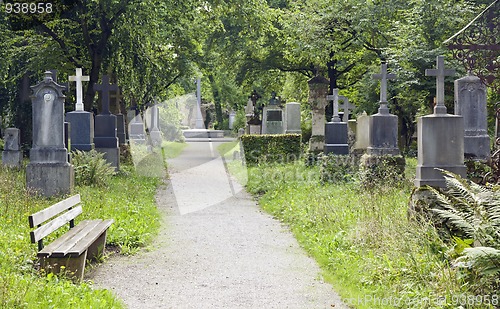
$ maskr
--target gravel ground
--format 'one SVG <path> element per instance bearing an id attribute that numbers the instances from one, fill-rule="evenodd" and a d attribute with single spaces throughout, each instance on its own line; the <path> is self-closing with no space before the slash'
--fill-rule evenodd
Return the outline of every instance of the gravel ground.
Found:
<path id="1" fill-rule="evenodd" d="M 347 308 L 329 285 L 321 280 L 320 270 L 314 260 L 307 256 L 288 229 L 270 216 L 261 212 L 256 201 L 226 174 L 222 160 L 213 152 L 218 143 L 202 143 L 190 143 L 179 157 L 169 161 L 170 178 L 157 194 L 157 203 L 164 216 L 164 224 L 151 249 L 132 256 L 114 256 L 88 273 L 88 279 L 93 280 L 96 287 L 110 289 L 130 308 Z"/>

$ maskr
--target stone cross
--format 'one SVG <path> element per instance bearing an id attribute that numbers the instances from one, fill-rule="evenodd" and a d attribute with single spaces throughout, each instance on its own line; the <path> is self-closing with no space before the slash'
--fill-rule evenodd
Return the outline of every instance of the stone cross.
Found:
<path id="1" fill-rule="evenodd" d="M 115 93 L 116 94 L 110 95 L 110 99 L 111 98 L 115 99 L 116 108 L 119 114 L 121 114 L 121 107 L 120 103 L 124 97 L 121 93 L 120 87 L 118 87 L 118 88 Z"/>
<path id="2" fill-rule="evenodd" d="M 434 108 L 434 114 L 446 114 L 447 112 L 446 105 L 445 107 L 444 100 L 445 93 L 444 90 L 444 82 L 445 76 L 451 76 L 455 74 L 455 70 L 451 69 L 445 69 L 444 58 L 443 56 L 437 56 L 436 61 L 437 65 L 437 69 L 425 69 L 425 76 L 436 76 L 436 104 Z"/>
<path id="3" fill-rule="evenodd" d="M 355 107 L 356 106 L 350 103 L 348 98 L 344 96 L 339 96 L 339 100 L 342 100 L 343 102 L 343 103 L 339 105 L 339 108 L 343 109 L 344 113 L 343 121 L 346 122 L 348 122 L 350 113 L 350 111 L 354 110 Z"/>
<path id="4" fill-rule="evenodd" d="M 331 122 L 340 122 L 339 111 L 339 106 L 338 102 L 340 98 L 341 100 L 341 95 L 340 97 L 338 93 L 340 89 L 336 88 L 332 90 L 332 95 L 327 95 L 326 98 L 329 101 L 333 101 L 333 114 Z"/>
<path id="5" fill-rule="evenodd" d="M 102 84 L 94 84 L 94 88 L 93 86 L 94 91 L 98 91 L 101 92 L 102 108 L 101 114 L 109 115 L 110 114 L 109 107 L 110 102 L 109 101 L 110 98 L 109 95 L 111 91 L 117 91 L 119 87 L 115 84 L 110 84 L 109 82 L 109 78 L 107 75 L 103 75 L 102 80 Z"/>
<path id="6" fill-rule="evenodd" d="M 372 76 L 374 79 L 381 80 L 380 85 L 380 102 L 379 112 L 382 113 L 388 113 L 387 102 L 387 80 L 393 79 L 397 78 L 395 74 L 389 74 L 387 71 L 387 63 L 383 62 L 381 65 L 381 73 L 379 74 L 373 74 Z"/>
<path id="7" fill-rule="evenodd" d="M 82 69 L 80 68 L 76 68 L 76 75 L 74 76 L 69 76 L 69 81 L 76 82 L 76 104 L 75 111 L 84 111 L 83 96 L 83 91 L 82 82 L 85 81 L 90 81 L 90 77 L 88 76 L 83 76 L 82 73 Z"/>

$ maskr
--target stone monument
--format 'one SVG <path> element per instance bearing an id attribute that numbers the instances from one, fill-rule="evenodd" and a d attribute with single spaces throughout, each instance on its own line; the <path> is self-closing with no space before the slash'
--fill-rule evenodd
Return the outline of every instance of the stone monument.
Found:
<path id="1" fill-rule="evenodd" d="M 163 138 L 162 137 L 162 133 L 159 128 L 159 122 L 160 118 L 159 111 L 159 107 L 157 99 L 155 97 L 154 101 L 154 105 L 150 107 L 151 111 L 150 115 L 151 117 L 151 126 L 150 131 L 151 143 L 153 147 L 161 147 L 162 142 Z"/>
<path id="2" fill-rule="evenodd" d="M 2 165 L 9 167 L 20 167 L 23 157 L 20 146 L 20 130 L 16 128 L 7 128 L 4 132 L 4 149 L 2 153 Z"/>
<path id="3" fill-rule="evenodd" d="M 318 75 L 308 81 L 309 92 L 308 103 L 311 107 L 312 113 L 312 135 L 309 144 L 309 150 L 313 153 L 318 153 L 324 151 L 325 137 L 325 108 L 327 104 L 327 100 L 329 81 L 322 76 Z"/>
<path id="4" fill-rule="evenodd" d="M 52 76 L 52 72 L 47 71 L 43 81 L 36 85 L 31 87 L 33 91 L 32 100 L 33 134 L 33 144 L 30 153 L 30 162 L 27 167 L 26 174 L 27 188 L 48 197 L 59 194 L 67 194 L 71 192 L 74 184 L 74 173 L 73 166 L 68 163 L 68 159 L 67 150 L 64 146 L 64 103 L 65 97 L 62 92 L 66 88 L 54 82 Z"/>
<path id="5" fill-rule="evenodd" d="M 455 80 L 455 115 L 463 116 L 465 133 L 464 138 L 464 152 L 465 158 L 487 161 L 490 157 L 490 138 L 487 129 L 487 93 L 485 84 L 476 76 L 469 75 L 465 77 Z"/>
<path id="6" fill-rule="evenodd" d="M 285 108 L 285 132 L 283 133 L 290 134 L 301 134 L 301 107 L 300 103 L 294 102 L 289 102 L 291 103 L 286 103 Z"/>
<path id="7" fill-rule="evenodd" d="M 109 96 L 114 100 L 113 109 L 111 112 L 116 116 L 117 122 L 117 134 L 118 140 L 120 145 L 126 144 L 126 132 L 125 128 L 126 124 L 125 121 L 125 117 L 121 112 L 121 106 L 120 104 L 123 98 L 123 96 L 121 93 L 120 87 L 118 87 L 115 93 L 116 94 Z"/>
<path id="8" fill-rule="evenodd" d="M 445 76 L 450 76 L 454 74 L 454 70 L 445 69 L 443 56 L 437 56 L 437 69 L 426 69 L 425 76 L 436 76 L 436 103 L 433 114 L 417 118 L 418 160 L 416 171 L 416 178 L 414 182 L 417 187 L 428 185 L 435 187 L 446 187 L 445 180 L 442 174 L 438 169 L 447 170 L 463 177 L 466 177 L 466 168 L 464 164 L 464 126 L 463 117 L 460 116 L 447 114 L 447 110 L 444 101 L 444 86 Z"/>
<path id="9" fill-rule="evenodd" d="M 338 155 L 349 155 L 348 136 L 348 129 L 347 122 L 341 122 L 339 115 L 339 99 L 342 100 L 347 99 L 343 96 L 338 96 L 339 88 L 332 89 L 333 94 L 327 96 L 327 101 L 333 101 L 333 115 L 331 121 L 325 124 L 325 138 L 324 153 L 326 154 L 330 153 Z M 349 113 L 347 108 L 347 119 Z"/>
<path id="10" fill-rule="evenodd" d="M 70 123 L 71 129 L 70 134 L 71 148 L 76 150 L 87 151 L 94 149 L 94 145 L 93 141 L 94 137 L 94 118 L 92 113 L 84 111 L 82 81 L 90 81 L 89 76 L 82 76 L 82 68 L 76 68 L 76 76 L 69 76 L 69 81 L 76 82 L 76 100 L 75 111 L 66 113 L 66 121 Z"/>
<path id="11" fill-rule="evenodd" d="M 138 114 L 130 121 L 129 126 L 129 135 L 130 141 L 135 143 L 138 144 L 145 144 L 146 142 L 146 136 L 144 123 L 140 114 Z"/>
<path id="12" fill-rule="evenodd" d="M 356 128 L 356 141 L 354 147 L 354 151 L 357 152 L 361 153 L 365 153 L 369 145 L 369 139 L 370 119 L 370 115 L 369 117 L 365 111 L 357 117 Z"/>
<path id="13" fill-rule="evenodd" d="M 232 130 L 234 126 L 234 124 L 236 117 L 236 112 L 233 110 L 232 109 L 229 113 L 229 117 L 228 126 L 230 130 Z"/>
<path id="14" fill-rule="evenodd" d="M 283 111 L 279 105 L 279 101 L 276 97 L 276 93 L 272 91 L 272 96 L 267 107 L 266 105 L 263 110 L 262 121 L 262 134 L 283 134 L 284 130 L 284 126 Z"/>
<path id="15" fill-rule="evenodd" d="M 94 137 L 95 149 L 99 152 L 103 153 L 106 160 L 117 170 L 119 169 L 119 164 L 120 154 L 118 144 L 116 125 L 117 121 L 116 116 L 110 113 L 109 106 L 110 92 L 119 90 L 117 86 L 109 83 L 109 77 L 105 74 L 102 78 L 102 84 L 94 84 L 94 91 L 100 92 L 102 108 L 101 113 L 95 117 L 95 133 Z"/>
<path id="16" fill-rule="evenodd" d="M 374 79 L 380 79 L 380 106 L 377 114 L 370 116 L 369 145 L 366 152 L 370 155 L 382 156 L 385 155 L 399 155 L 398 140 L 398 120 L 397 116 L 390 114 L 389 109 L 387 106 L 387 80 L 397 77 L 393 74 L 387 74 L 387 63 L 381 63 L 381 73 L 372 75 Z"/>

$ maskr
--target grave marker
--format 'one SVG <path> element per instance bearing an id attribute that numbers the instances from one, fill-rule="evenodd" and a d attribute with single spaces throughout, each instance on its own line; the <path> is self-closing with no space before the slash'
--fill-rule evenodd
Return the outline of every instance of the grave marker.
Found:
<path id="1" fill-rule="evenodd" d="M 349 154 L 348 137 L 348 129 L 347 122 L 341 122 L 339 115 L 339 105 L 338 103 L 339 99 L 345 100 L 347 98 L 338 94 L 339 90 L 338 88 L 332 89 L 333 95 L 327 95 L 326 98 L 329 101 L 333 101 L 333 114 L 331 122 L 325 124 L 325 138 L 324 153 L 326 154 L 331 153 L 339 155 L 345 155 Z"/>
<path id="2" fill-rule="evenodd" d="M 3 140 L 4 138 L 4 149 L 2 153 L 2 165 L 9 167 L 20 167 L 23 158 L 20 146 L 20 130 L 16 128 L 7 128 L 4 133 Z"/>

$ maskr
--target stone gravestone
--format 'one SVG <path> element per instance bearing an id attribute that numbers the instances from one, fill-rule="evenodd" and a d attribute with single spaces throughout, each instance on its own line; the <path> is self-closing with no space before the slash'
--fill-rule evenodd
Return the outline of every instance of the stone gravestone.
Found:
<path id="1" fill-rule="evenodd" d="M 283 111 L 279 105 L 279 101 L 276 97 L 276 93 L 272 91 L 272 96 L 270 100 L 268 106 L 264 107 L 263 111 L 262 126 L 262 134 L 283 134 L 284 130 L 284 126 Z"/>
<path id="2" fill-rule="evenodd" d="M 154 101 L 154 105 L 150 107 L 151 111 L 151 126 L 150 131 L 151 143 L 153 147 L 161 147 L 162 142 L 163 138 L 162 137 L 162 133 L 159 128 L 159 122 L 160 118 L 159 111 L 159 107 L 157 99 L 155 97 Z"/>
<path id="3" fill-rule="evenodd" d="M 76 76 L 69 76 L 69 81 L 76 82 L 76 100 L 75 111 L 66 113 L 66 121 L 71 124 L 70 141 L 71 139 L 71 149 L 86 151 L 94 149 L 94 118 L 92 113 L 84 111 L 83 96 L 83 90 L 82 81 L 90 81 L 89 76 L 82 76 L 82 68 L 76 68 Z"/>
<path id="4" fill-rule="evenodd" d="M 129 137 L 131 142 L 138 144 L 144 144 L 146 143 L 146 139 L 145 128 L 144 123 L 140 114 L 138 114 L 130 121 L 129 126 Z"/>
<path id="5" fill-rule="evenodd" d="M 418 160 L 416 171 L 416 178 L 414 182 L 417 187 L 428 185 L 436 187 L 446 187 L 445 180 L 442 174 L 437 168 L 446 170 L 465 177 L 466 173 L 466 168 L 464 164 L 464 126 L 463 117 L 460 116 L 447 114 L 447 110 L 444 101 L 444 84 L 445 76 L 452 76 L 456 71 L 444 69 L 444 56 L 437 56 L 437 69 L 426 69 L 425 76 L 436 76 L 436 103 L 433 114 L 417 118 Z"/>
<path id="6" fill-rule="evenodd" d="M 2 165 L 9 167 L 20 167 L 23 158 L 20 146 L 20 130 L 16 128 L 7 128 L 4 133 L 4 149 L 2 153 Z"/>
<path id="7" fill-rule="evenodd" d="M 345 97 L 338 95 L 339 90 L 340 89 L 336 88 L 332 90 L 333 94 L 327 96 L 327 100 L 333 101 L 333 115 L 331 121 L 325 124 L 325 138 L 324 153 L 326 154 L 330 153 L 338 155 L 349 155 L 348 136 L 348 129 L 347 122 L 341 122 L 339 115 L 339 99 L 344 99 Z"/>
<path id="8" fill-rule="evenodd" d="M 370 116 L 368 116 L 366 112 L 363 112 L 362 114 L 357 117 L 356 130 L 356 141 L 354 147 L 354 151 L 360 153 L 365 153 L 369 145 L 369 138 L 370 120 Z"/>
<path id="9" fill-rule="evenodd" d="M 125 116 L 121 113 L 121 106 L 120 104 L 123 98 L 123 94 L 122 96 L 119 86 L 114 94 L 109 96 L 114 100 L 113 109 L 110 111 L 116 116 L 117 122 L 117 134 L 118 140 L 120 145 L 126 144 Z"/>
<path id="10" fill-rule="evenodd" d="M 370 155 L 382 156 L 383 155 L 399 155 L 398 140 L 398 120 L 397 116 L 390 114 L 387 105 L 387 80 L 397 77 L 393 74 L 387 74 L 387 63 L 381 63 L 381 73 L 372 75 L 374 79 L 380 79 L 380 106 L 377 114 L 370 116 L 369 145 L 366 152 Z"/>
<path id="11" fill-rule="evenodd" d="M 314 153 L 322 152 L 324 148 L 325 138 L 325 108 L 327 104 L 327 100 L 329 81 L 325 78 L 321 76 L 317 76 L 308 81 L 309 92 L 308 103 L 311 107 L 312 113 L 312 133 L 309 145 L 309 150 Z"/>
<path id="12" fill-rule="evenodd" d="M 104 154 L 105 159 L 117 170 L 119 169 L 119 164 L 120 154 L 118 146 L 118 142 L 116 126 L 117 121 L 115 115 L 111 114 L 109 108 L 110 100 L 110 92 L 119 90 L 117 86 L 109 83 L 109 77 L 105 74 L 102 78 L 102 84 L 94 84 L 94 91 L 100 92 L 102 107 L 101 113 L 95 117 L 95 130 L 94 141 L 96 150 Z"/>
<path id="13" fill-rule="evenodd" d="M 490 157 L 490 138 L 487 131 L 487 104 L 486 87 L 482 82 L 479 77 L 470 75 L 455 81 L 455 115 L 461 115 L 464 119 L 464 127 L 465 131 L 464 142 L 464 152 L 465 158 L 468 158 L 487 161 Z"/>
<path id="14" fill-rule="evenodd" d="M 300 103 L 294 102 L 289 102 L 291 103 L 286 103 L 285 108 L 285 132 L 283 133 L 290 134 L 301 134 L 301 107 Z"/>
<path id="15" fill-rule="evenodd" d="M 229 117 L 229 129 L 232 130 L 234 126 L 234 124 L 236 117 L 236 112 L 232 110 L 231 112 L 230 110 Z"/>
<path id="16" fill-rule="evenodd" d="M 66 87 L 57 84 L 53 80 L 51 71 L 47 71 L 43 81 L 32 87 L 33 93 L 32 99 L 33 127 L 33 144 L 30 153 L 30 162 L 27 167 L 26 174 L 27 188 L 45 196 L 51 196 L 59 194 L 67 194 L 71 192 L 74 184 L 74 173 L 73 166 L 68 163 L 68 159 L 67 150 L 64 146 L 64 101 L 65 97 L 62 92 Z"/>

